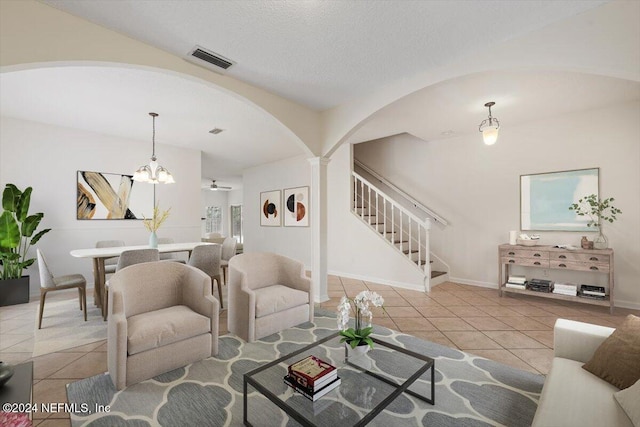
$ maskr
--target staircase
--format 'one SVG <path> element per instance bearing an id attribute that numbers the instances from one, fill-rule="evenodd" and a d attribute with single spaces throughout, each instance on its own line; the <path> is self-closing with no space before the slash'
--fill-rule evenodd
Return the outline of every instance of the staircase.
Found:
<path id="1" fill-rule="evenodd" d="M 431 287 L 447 279 L 447 271 L 432 270 L 433 257 L 437 259 L 430 251 L 429 239 L 431 224 L 430 218 L 421 219 L 391 198 L 381 190 L 354 170 L 352 174 L 353 184 L 353 203 L 352 212 L 377 233 L 388 243 L 405 256 L 411 263 L 423 273 L 424 279 L 425 291 L 429 291 Z M 438 259 L 438 265 L 447 266 Z"/>

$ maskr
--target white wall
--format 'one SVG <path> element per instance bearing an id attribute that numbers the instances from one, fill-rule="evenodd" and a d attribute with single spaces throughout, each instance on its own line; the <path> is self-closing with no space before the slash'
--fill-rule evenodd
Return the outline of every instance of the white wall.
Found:
<path id="1" fill-rule="evenodd" d="M 604 231 L 615 254 L 616 305 L 640 308 L 640 262 L 640 103 L 634 102 L 600 109 L 563 115 L 550 120 L 511 126 L 503 122 L 498 141 L 494 146 L 484 146 L 480 134 L 427 142 L 409 135 L 386 138 L 375 142 L 360 144 L 355 147 L 356 157 L 452 223 L 442 233 L 433 232 L 433 249 L 451 265 L 451 278 L 461 282 L 497 286 L 497 245 L 508 240 L 508 230 L 519 230 L 519 176 L 525 174 L 600 167 L 600 196 L 616 198 L 614 205 L 623 211 L 617 222 L 605 226 Z M 573 232 L 540 232 L 543 244 L 572 244 L 580 247 L 581 235 L 596 233 Z M 587 281 L 603 281 L 597 274 L 581 279 Z"/>
<path id="2" fill-rule="evenodd" d="M 89 285 L 93 283 L 92 262 L 88 259 L 77 259 L 70 256 L 69 252 L 74 249 L 94 247 L 97 240 L 120 239 L 131 245 L 148 243 L 148 234 L 141 221 L 112 221 L 106 220 L 76 221 L 76 170 L 84 170 L 115 173 L 133 173 L 140 165 L 149 161 L 151 144 L 72 129 L 3 117 L 0 120 L 0 183 L 3 189 L 6 183 L 14 183 L 20 188 L 33 187 L 30 212 L 41 212 L 45 214 L 41 226 L 53 229 L 37 245 L 46 254 L 54 274 L 82 273 L 86 277 Z M 177 183 L 172 185 L 157 185 L 156 196 L 162 209 L 171 207 L 171 215 L 159 232 L 160 237 L 172 237 L 178 242 L 200 240 L 200 151 L 181 149 L 165 145 L 157 145 L 158 161 L 171 171 Z M 36 265 L 27 271 L 31 277 L 31 293 L 38 293 L 39 279 Z M 151 216 L 151 208 L 145 215 Z"/>
<path id="3" fill-rule="evenodd" d="M 243 171 L 243 184 L 244 252 L 266 251 L 280 254 L 303 262 L 308 270 L 311 265 L 311 227 L 284 227 L 281 220 L 281 227 L 268 227 L 260 225 L 260 193 L 265 191 L 282 190 L 289 188 L 304 186 L 310 186 L 311 178 L 311 166 L 304 155 L 251 168 Z M 282 212 L 284 200 L 281 200 L 280 212 Z M 315 221 L 312 216 L 310 222 Z"/>
<path id="4" fill-rule="evenodd" d="M 328 271 L 333 274 L 408 288 L 424 290 L 424 283 L 421 272 L 410 264 L 404 255 L 395 250 L 382 238 L 374 232 L 350 211 L 351 154 L 351 145 L 345 144 L 334 153 L 328 167 Z"/>

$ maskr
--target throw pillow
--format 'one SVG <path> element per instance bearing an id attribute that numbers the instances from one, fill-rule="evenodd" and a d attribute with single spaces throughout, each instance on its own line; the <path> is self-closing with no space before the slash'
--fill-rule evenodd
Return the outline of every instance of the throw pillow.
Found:
<path id="1" fill-rule="evenodd" d="M 618 328 L 598 347 L 593 356 L 583 367 L 586 370 L 608 382 L 620 389 L 628 388 L 640 379 L 640 318 L 629 314 L 622 325 Z"/>
<path id="2" fill-rule="evenodd" d="M 640 427 L 640 379 L 632 386 L 614 394 L 614 397 L 630 419 L 635 427 Z"/>

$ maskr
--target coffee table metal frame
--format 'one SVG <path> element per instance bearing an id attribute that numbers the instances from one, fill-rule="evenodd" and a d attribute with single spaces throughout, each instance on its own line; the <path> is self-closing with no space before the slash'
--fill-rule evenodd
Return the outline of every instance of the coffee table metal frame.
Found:
<path id="1" fill-rule="evenodd" d="M 387 342 L 371 337 L 375 344 L 403 353 L 425 362 L 423 366 L 414 373 L 403 384 L 398 384 L 374 372 L 364 370 L 365 373 L 396 388 L 397 389 L 384 399 L 358 422 L 353 426 L 363 426 L 367 424 L 383 410 L 396 398 L 403 392 L 431 404 L 435 404 L 435 361 L 431 358 Z M 314 427 L 315 425 L 302 415 L 289 406 L 286 401 L 281 400 L 277 395 L 252 377 L 257 374 L 288 359 L 311 349 L 339 336 L 338 331 L 302 348 L 244 374 L 243 379 L 243 421 L 245 426 L 252 426 L 247 417 L 247 389 L 249 384 L 281 409 L 288 415 L 303 426 Z M 428 370 L 431 370 L 431 397 L 427 398 L 407 388 Z M 363 368 L 348 361 L 347 350 L 345 346 L 345 357 L 346 363 L 359 369 Z"/>

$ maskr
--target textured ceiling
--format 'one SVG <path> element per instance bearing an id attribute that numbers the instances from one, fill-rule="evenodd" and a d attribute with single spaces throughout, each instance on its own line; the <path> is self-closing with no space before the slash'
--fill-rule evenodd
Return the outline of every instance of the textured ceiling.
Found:
<path id="1" fill-rule="evenodd" d="M 318 110 L 323 110 L 376 91 L 382 86 L 423 73 L 474 52 L 488 49 L 491 45 L 545 26 L 599 5 L 605 1 L 557 1 L 539 0 L 515 1 L 383 1 L 278 1 L 264 0 L 228 1 L 56 0 L 43 0 L 48 4 L 135 38 L 179 56 L 184 56 L 196 43 L 238 63 L 228 70 L 229 75 Z"/>

